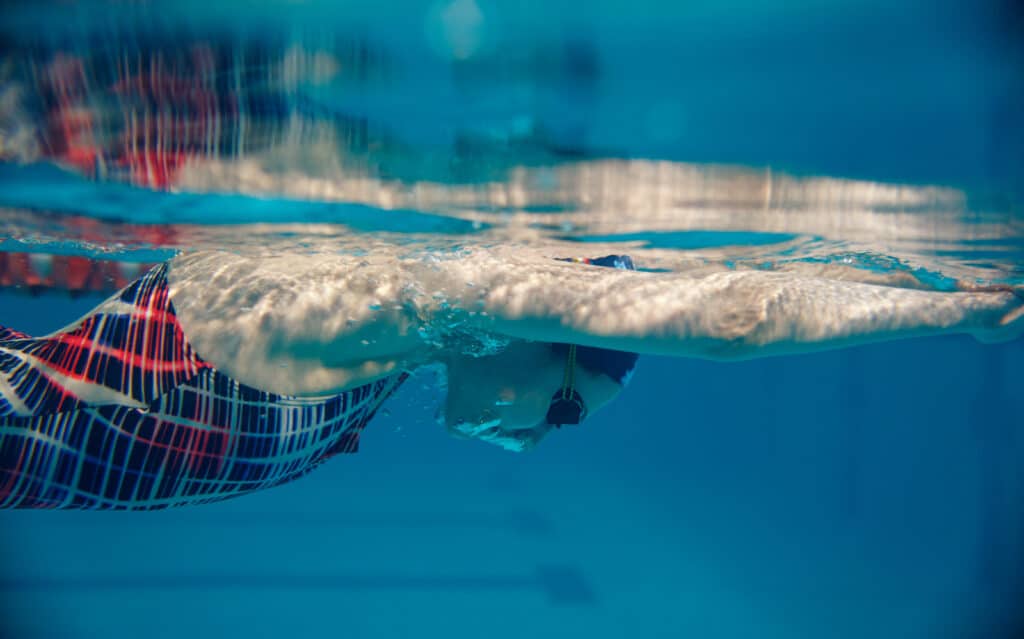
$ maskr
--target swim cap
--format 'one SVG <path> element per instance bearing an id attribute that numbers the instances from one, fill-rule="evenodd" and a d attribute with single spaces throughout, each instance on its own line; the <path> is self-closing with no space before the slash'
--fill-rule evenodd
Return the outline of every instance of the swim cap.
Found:
<path id="1" fill-rule="evenodd" d="M 608 255 L 597 258 L 555 258 L 561 261 L 581 263 L 598 266 L 611 267 L 626 270 L 635 270 L 634 264 L 631 258 L 626 255 Z"/>

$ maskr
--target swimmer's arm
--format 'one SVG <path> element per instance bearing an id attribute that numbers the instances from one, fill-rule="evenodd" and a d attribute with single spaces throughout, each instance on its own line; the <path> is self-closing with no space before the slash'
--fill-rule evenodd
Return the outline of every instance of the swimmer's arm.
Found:
<path id="1" fill-rule="evenodd" d="M 601 272 L 602 278 L 565 278 L 560 281 L 537 280 L 534 285 L 520 283 L 515 287 L 492 286 L 481 298 L 485 315 L 476 317 L 479 326 L 515 338 L 580 344 L 650 354 L 697 357 L 724 360 L 806 352 L 906 337 L 966 332 L 986 342 L 1012 339 L 1024 333 L 1024 294 L 1001 286 L 951 292 L 917 290 L 764 271 L 730 271 L 695 277 L 684 274 L 656 274 L 621 272 Z"/>
<path id="2" fill-rule="evenodd" d="M 403 275 L 394 268 L 394 260 L 377 263 L 349 256 L 306 258 L 300 255 L 249 258 L 222 252 L 207 252 L 181 255 L 171 260 L 168 278 L 171 301 L 185 334 L 200 357 L 220 371 L 247 385 L 282 394 L 312 396 L 336 393 L 414 368 L 424 362 L 427 350 L 418 331 L 423 323 L 402 296 Z"/>
<path id="3" fill-rule="evenodd" d="M 439 359 L 431 335 L 438 331 L 471 330 L 536 341 L 565 342 L 643 353 L 728 360 L 826 349 L 862 343 L 922 335 L 966 332 L 986 341 L 1013 339 L 1024 331 L 1021 291 L 1008 289 L 943 292 L 909 289 L 786 272 L 728 271 L 701 274 L 632 272 L 597 268 L 521 255 L 521 249 L 501 247 L 443 260 L 402 260 L 386 254 L 380 258 L 290 256 L 249 258 L 220 252 L 175 257 L 169 272 L 172 299 L 185 332 L 200 356 L 218 369 L 246 384 L 280 393 L 306 395 L 334 392 Z"/>

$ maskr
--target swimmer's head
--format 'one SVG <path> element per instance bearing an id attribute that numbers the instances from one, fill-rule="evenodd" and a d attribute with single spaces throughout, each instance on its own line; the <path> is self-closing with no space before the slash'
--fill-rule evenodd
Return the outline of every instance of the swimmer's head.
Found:
<path id="1" fill-rule="evenodd" d="M 629 381 L 637 363 L 637 354 L 585 346 L 531 342 L 515 342 L 497 355 L 479 358 L 461 357 L 448 362 L 449 388 L 445 408 L 445 425 L 456 434 L 491 442 L 513 450 L 522 450 L 532 447 L 550 430 L 559 426 L 581 422 L 613 399 Z M 632 261 L 626 256 L 609 256 L 592 260 L 570 260 L 590 264 L 633 270 Z"/>
<path id="2" fill-rule="evenodd" d="M 631 258 L 626 255 L 609 255 L 597 258 L 555 258 L 560 261 L 586 264 L 590 265 L 615 268 L 623 270 L 635 270 L 635 266 Z"/>
<path id="3" fill-rule="evenodd" d="M 565 391 L 569 345 L 534 342 L 514 342 L 499 354 L 483 357 L 457 357 L 448 361 L 448 392 L 445 405 L 445 425 L 453 433 L 498 444 L 515 451 L 532 447 L 548 432 L 558 426 L 581 422 L 615 398 L 629 380 L 632 370 L 624 365 L 631 358 L 635 364 L 635 354 L 576 346 L 576 361 L 569 390 Z M 581 409 L 577 419 L 569 419 L 552 410 L 556 397 L 563 394 L 578 399 Z"/>

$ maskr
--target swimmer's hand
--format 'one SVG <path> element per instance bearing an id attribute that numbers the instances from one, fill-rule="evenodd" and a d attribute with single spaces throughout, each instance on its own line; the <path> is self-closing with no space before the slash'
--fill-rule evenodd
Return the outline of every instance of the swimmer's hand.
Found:
<path id="1" fill-rule="evenodd" d="M 1019 301 L 1015 306 L 1010 306 L 1009 311 L 998 320 L 999 327 L 1006 327 L 1024 322 L 1024 286 L 1017 286 L 1005 284 L 982 284 L 966 281 L 958 281 L 956 286 L 958 291 L 977 293 L 1010 293 Z"/>

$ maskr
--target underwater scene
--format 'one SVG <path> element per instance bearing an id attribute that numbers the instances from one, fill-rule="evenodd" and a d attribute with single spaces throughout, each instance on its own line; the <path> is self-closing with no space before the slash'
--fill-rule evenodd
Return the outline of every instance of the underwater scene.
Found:
<path id="1" fill-rule="evenodd" d="M 48 0 L 3 3 L 0 24 L 0 638 L 402 637 L 1011 638 L 1024 634 L 1024 15 L 1012 0 L 794 1 L 446 0 L 195 2 Z"/>

